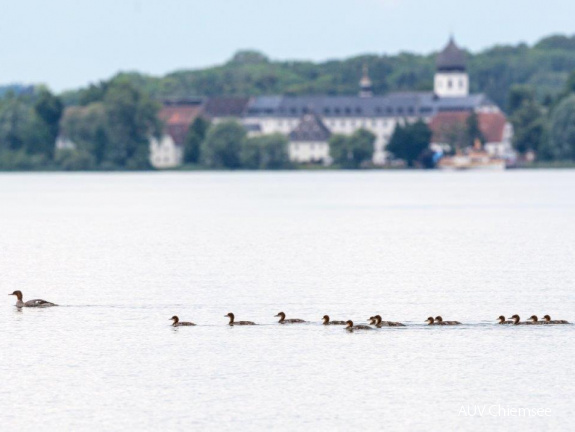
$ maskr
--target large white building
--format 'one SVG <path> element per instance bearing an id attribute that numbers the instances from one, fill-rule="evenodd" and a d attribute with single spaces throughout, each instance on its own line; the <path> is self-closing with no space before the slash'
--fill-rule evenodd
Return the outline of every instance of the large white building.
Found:
<path id="1" fill-rule="evenodd" d="M 373 164 L 383 165 L 388 158 L 386 147 L 397 125 L 422 119 L 432 126 L 436 146 L 448 146 L 445 137 L 449 136 L 448 127 L 461 128 L 461 123 L 473 112 L 478 114 L 480 128 L 485 128 L 484 135 L 489 136 L 486 150 L 495 155 L 501 155 L 511 148 L 512 128 L 501 111 L 485 94 L 469 94 L 469 78 L 466 67 L 465 54 L 452 39 L 437 57 L 433 91 L 393 93 L 385 95 L 374 95 L 367 68 L 364 67 L 357 96 L 286 96 L 276 95 L 245 98 L 212 98 L 194 102 L 196 108 L 188 110 L 183 106 L 176 107 L 166 106 L 162 115 L 167 121 L 169 135 L 175 135 L 172 140 L 166 139 L 152 144 L 151 162 L 157 167 L 177 165 L 182 156 L 181 148 L 183 137 L 180 129 L 184 126 L 176 120 L 185 117 L 185 123 L 189 125 L 195 116 L 203 115 L 215 122 L 232 117 L 244 124 L 250 136 L 265 134 L 281 133 L 290 138 L 289 154 L 292 161 L 303 163 L 313 162 L 330 163 L 328 137 L 333 134 L 350 135 L 359 129 L 366 129 L 376 136 L 373 157 Z M 312 141 L 303 139 L 310 128 L 315 130 Z M 177 133 L 169 132 L 176 126 Z"/>
<path id="2" fill-rule="evenodd" d="M 365 68 L 361 79 L 358 96 L 264 96 L 252 98 L 248 103 L 242 120 L 251 130 L 258 130 L 261 134 L 280 133 L 289 136 L 310 113 L 316 115 L 332 134 L 351 134 L 359 129 L 366 129 L 376 136 L 373 158 L 374 164 L 384 164 L 388 156 L 385 149 L 397 125 L 421 119 L 429 123 L 439 114 L 448 112 L 477 113 L 496 113 L 504 118 L 499 108 L 483 94 L 469 94 L 469 78 L 466 70 L 465 53 L 451 40 L 437 58 L 433 92 L 413 92 L 393 93 L 381 96 L 373 94 L 369 77 Z M 510 140 L 509 136 L 501 134 L 500 139 Z M 495 142 L 491 147 L 501 150 Z M 508 147 L 511 141 L 500 144 Z"/>

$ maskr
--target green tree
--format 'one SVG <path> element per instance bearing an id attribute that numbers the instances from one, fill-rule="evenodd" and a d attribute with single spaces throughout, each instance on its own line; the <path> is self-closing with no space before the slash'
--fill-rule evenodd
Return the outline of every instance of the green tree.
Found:
<path id="1" fill-rule="evenodd" d="M 364 164 L 372 159 L 374 148 L 374 144 L 376 139 L 375 135 L 368 131 L 363 129 L 359 129 L 350 136 L 338 135 L 339 134 L 332 135 L 329 142 L 330 148 L 330 154 L 334 162 L 343 168 L 354 169 L 360 168 Z"/>
<path id="2" fill-rule="evenodd" d="M 427 124 L 419 119 L 417 122 L 403 126 L 398 124 L 395 129 L 386 150 L 391 153 L 397 158 L 405 160 L 410 167 L 413 167 L 415 163 L 421 156 L 424 151 L 428 148 L 431 141 L 432 133 Z"/>
<path id="3" fill-rule="evenodd" d="M 47 139 L 42 148 L 38 149 L 40 153 L 44 153 L 49 159 L 53 159 L 55 142 L 59 132 L 59 125 L 63 112 L 63 104 L 61 100 L 47 89 L 41 90 L 34 106 L 34 110 L 39 118 L 44 124 L 47 129 L 48 134 Z"/>
<path id="4" fill-rule="evenodd" d="M 288 152 L 288 140 L 284 135 L 276 134 L 248 138 L 244 140 L 240 153 L 240 160 L 243 168 L 252 169 L 285 169 L 291 167 Z"/>
<path id="5" fill-rule="evenodd" d="M 208 131 L 201 147 L 201 156 L 203 164 L 208 167 L 215 168 L 222 168 L 235 169 L 241 167 L 240 154 L 242 144 L 246 136 L 246 131 L 242 125 L 234 121 L 225 121 L 211 127 Z"/>
<path id="6" fill-rule="evenodd" d="M 112 166 L 131 169 L 140 169 L 149 167 L 149 140 L 151 136 L 160 136 L 161 125 L 157 115 L 160 106 L 150 99 L 148 95 L 140 91 L 125 80 L 117 80 L 109 84 L 103 99 L 103 104 L 107 119 L 107 132 L 108 144 L 105 154 L 105 160 Z"/>
<path id="7" fill-rule="evenodd" d="M 210 125 L 210 122 L 201 116 L 196 118 L 192 124 L 191 124 L 185 139 L 184 148 L 184 163 L 198 163 L 200 159 L 200 153 L 201 145 L 205 138 L 208 129 Z"/>
<path id="8" fill-rule="evenodd" d="M 94 169 L 96 165 L 94 156 L 84 149 L 67 149 L 65 150 L 58 150 L 55 154 L 55 160 L 58 167 L 66 171 L 85 171 Z"/>
<path id="9" fill-rule="evenodd" d="M 37 115 L 29 98 L 19 96 L 11 95 L 0 102 L 0 147 L 8 151 L 21 151 L 25 154 L 34 155 L 39 155 L 44 158 L 51 154 L 54 144 L 47 125 Z"/>
<path id="10" fill-rule="evenodd" d="M 532 87 L 528 85 L 513 85 L 509 91 L 508 102 L 508 107 L 507 111 L 509 115 L 513 115 L 516 111 L 522 107 L 525 102 L 531 102 L 535 100 L 535 93 Z"/>
<path id="11" fill-rule="evenodd" d="M 61 122 L 61 134 L 67 139 L 73 142 L 77 150 L 86 152 L 92 155 L 96 166 L 100 166 L 103 162 L 105 158 L 108 145 L 108 138 L 107 134 L 108 120 L 103 103 L 93 103 L 81 108 L 81 106 L 68 108 Z"/>
<path id="12" fill-rule="evenodd" d="M 550 121 L 549 139 L 545 141 L 546 146 L 543 150 L 544 155 L 552 159 L 559 160 L 575 160 L 575 95 L 572 94 L 561 101 L 557 107 L 553 110 Z"/>
<path id="13" fill-rule="evenodd" d="M 528 151 L 538 151 L 544 135 L 546 123 L 546 116 L 543 108 L 535 99 L 528 99 L 523 102 L 521 107 L 515 111 L 511 118 L 511 121 L 514 129 L 513 144 L 514 148 L 520 153 L 524 153 Z"/>
<path id="14" fill-rule="evenodd" d="M 477 139 L 482 143 L 486 142 L 485 141 L 484 137 L 480 129 L 478 117 L 477 113 L 473 112 L 466 118 L 466 142 L 465 140 L 466 147 L 473 147 Z"/>

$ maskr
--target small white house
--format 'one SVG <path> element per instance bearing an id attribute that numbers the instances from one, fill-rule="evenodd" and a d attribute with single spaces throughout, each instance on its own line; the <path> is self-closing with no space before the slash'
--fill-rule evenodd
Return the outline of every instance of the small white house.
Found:
<path id="1" fill-rule="evenodd" d="M 194 99 L 190 100 L 166 101 L 159 114 L 160 119 L 164 122 L 164 133 L 159 139 L 155 138 L 150 138 L 149 159 L 152 166 L 159 169 L 173 168 L 182 165 L 184 158 L 184 150 L 185 140 L 189 130 L 190 126 L 197 117 L 202 114 L 202 99 Z"/>
<path id="2" fill-rule="evenodd" d="M 331 162 L 328 142 L 331 135 L 329 130 L 317 115 L 310 113 L 303 116 L 298 125 L 289 135 L 289 157 L 292 162 L 301 163 L 321 163 L 328 166 Z"/>

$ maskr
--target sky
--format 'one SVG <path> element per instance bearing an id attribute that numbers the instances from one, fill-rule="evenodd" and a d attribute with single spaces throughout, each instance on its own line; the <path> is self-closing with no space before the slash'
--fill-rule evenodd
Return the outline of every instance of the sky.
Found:
<path id="1" fill-rule="evenodd" d="M 475 52 L 497 44 L 533 43 L 550 34 L 575 34 L 575 0 L 227 0 L 0 0 L 2 5 L 0 16 L 0 84 L 21 83 L 44 83 L 55 91 L 77 88 L 112 76 L 119 71 L 137 71 L 154 75 L 161 75 L 176 70 L 201 68 L 226 62 L 238 49 L 256 49 L 277 60 L 293 59 L 318 61 L 364 54 L 392 54 L 402 51 L 428 53 L 442 48 L 452 33 L 461 46 Z"/>

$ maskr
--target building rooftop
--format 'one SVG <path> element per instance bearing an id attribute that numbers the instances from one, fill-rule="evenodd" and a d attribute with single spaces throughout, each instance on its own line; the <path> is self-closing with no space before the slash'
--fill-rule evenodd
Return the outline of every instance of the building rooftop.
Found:
<path id="1" fill-rule="evenodd" d="M 203 110 L 201 104 L 190 104 L 178 103 L 176 104 L 164 105 L 164 107 L 160 110 L 159 115 L 160 120 L 164 123 L 166 133 L 170 135 L 176 144 L 183 145 L 190 126 L 196 118 L 202 114 Z"/>
<path id="2" fill-rule="evenodd" d="M 453 140 L 456 135 L 465 133 L 466 127 L 466 122 L 471 113 L 468 111 L 455 111 L 451 112 L 441 112 L 434 116 L 430 123 L 430 127 L 433 133 L 432 140 L 433 143 L 448 143 Z M 495 112 L 481 113 L 477 113 L 479 128 L 487 142 L 502 142 L 504 138 L 504 132 L 507 121 L 505 115 L 500 112 Z"/>
<path id="3" fill-rule="evenodd" d="M 247 105 L 250 99 L 249 97 L 213 97 L 208 99 L 207 103 L 205 105 L 205 112 L 210 117 L 241 117 L 243 116 Z"/>
<path id="4" fill-rule="evenodd" d="M 458 47 L 452 37 L 449 41 L 447 45 L 438 55 L 436 61 L 437 70 L 446 72 L 453 71 L 460 71 L 462 72 L 466 70 L 466 63 L 465 52 Z"/>
<path id="5" fill-rule="evenodd" d="M 328 128 L 324 125 L 319 116 L 314 113 L 310 113 L 303 116 L 298 126 L 290 133 L 289 138 L 290 141 L 301 142 L 322 142 L 326 141 L 330 138 L 331 134 Z"/>
<path id="6" fill-rule="evenodd" d="M 262 96 L 252 98 L 247 106 L 245 116 L 250 117 L 270 117 L 299 118 L 306 114 L 314 112 L 324 118 L 338 117 L 342 118 L 359 117 L 404 117 L 423 118 L 430 117 L 438 112 L 447 111 L 473 110 L 486 106 L 495 106 L 484 94 L 475 94 L 463 97 L 440 98 L 431 92 L 405 92 L 403 93 L 393 93 L 383 96 L 364 97 L 354 96 Z"/>

